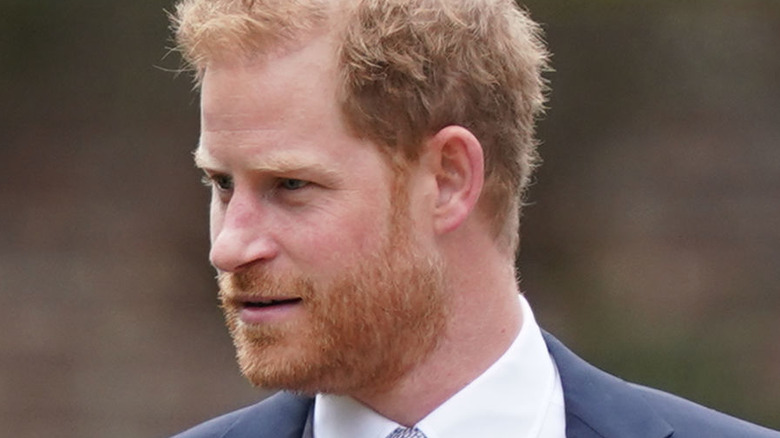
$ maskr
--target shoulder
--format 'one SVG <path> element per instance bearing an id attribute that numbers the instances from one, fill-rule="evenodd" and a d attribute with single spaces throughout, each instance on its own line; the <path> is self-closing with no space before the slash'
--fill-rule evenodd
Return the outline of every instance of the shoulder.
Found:
<path id="1" fill-rule="evenodd" d="M 270 437 L 301 436 L 312 402 L 311 398 L 280 392 L 257 404 L 240 409 L 212 419 L 174 436 L 173 438 L 223 438 L 248 436 L 251 432 L 253 437 Z"/>
<path id="2" fill-rule="evenodd" d="M 655 412 L 667 421 L 675 430 L 675 437 L 698 437 L 702 436 L 724 438 L 780 438 L 780 432 L 774 431 L 725 414 L 697 404 L 682 398 L 659 390 L 638 385 L 630 384 Z"/>
<path id="3" fill-rule="evenodd" d="M 575 436 L 619 438 L 627 436 L 646 438 L 668 437 L 681 438 L 711 437 L 716 438 L 780 438 L 780 433 L 738 419 L 661 391 L 626 382 L 600 370 L 578 357 L 546 332 L 544 336 L 551 355 L 557 367 L 563 388 L 566 417 L 567 436 Z"/>

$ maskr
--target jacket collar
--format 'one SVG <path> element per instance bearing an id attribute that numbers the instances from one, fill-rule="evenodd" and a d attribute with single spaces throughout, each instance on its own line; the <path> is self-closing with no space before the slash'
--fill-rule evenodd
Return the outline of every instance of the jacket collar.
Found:
<path id="1" fill-rule="evenodd" d="M 672 435 L 673 429 L 666 421 L 653 411 L 632 385 L 592 366 L 575 355 L 550 334 L 544 332 L 543 335 L 549 351 L 558 369 L 562 383 L 566 415 L 566 437 L 571 438 L 621 438 L 625 437 L 640 438 L 665 438 Z"/>

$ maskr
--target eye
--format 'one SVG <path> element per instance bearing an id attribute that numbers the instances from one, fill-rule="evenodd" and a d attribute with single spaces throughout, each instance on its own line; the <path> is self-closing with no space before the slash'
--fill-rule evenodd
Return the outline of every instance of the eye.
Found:
<path id="1" fill-rule="evenodd" d="M 207 174 L 203 176 L 202 181 L 207 187 L 213 187 L 220 191 L 231 191 L 233 188 L 233 179 L 229 175 L 221 174 Z"/>
<path id="2" fill-rule="evenodd" d="M 293 191 L 301 189 L 305 187 L 310 184 L 308 181 L 300 180 L 301 179 L 284 178 L 279 181 L 279 187 L 283 189 Z"/>
<path id="3" fill-rule="evenodd" d="M 214 178 L 214 183 L 217 187 L 219 189 L 223 191 L 228 191 L 232 190 L 234 185 L 232 177 L 225 175 L 216 175 Z"/>

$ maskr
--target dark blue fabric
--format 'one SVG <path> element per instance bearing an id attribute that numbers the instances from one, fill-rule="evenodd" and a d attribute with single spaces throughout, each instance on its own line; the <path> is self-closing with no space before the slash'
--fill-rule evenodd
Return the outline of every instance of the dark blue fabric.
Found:
<path id="1" fill-rule="evenodd" d="M 259 403 L 208 421 L 176 436 L 173 438 L 301 438 L 309 412 L 313 404 L 313 398 L 298 396 L 284 392 L 280 392 Z"/>
<path id="2" fill-rule="evenodd" d="M 780 433 L 748 423 L 664 392 L 625 382 L 592 366 L 576 356 L 551 335 L 544 333 L 545 341 L 559 371 L 563 387 L 566 410 L 566 429 L 568 438 L 588 438 L 592 437 L 613 438 L 627 437 L 646 438 L 780 438 Z"/>
<path id="3" fill-rule="evenodd" d="M 599 370 L 576 356 L 551 335 L 543 333 L 548 349 L 559 371 L 563 387 L 566 412 L 566 438 L 780 438 L 780 433 L 745 422 L 666 393 L 626 382 Z M 301 438 L 307 423 L 310 438 L 313 399 L 282 392 L 260 403 L 206 422 L 174 438 Z"/>

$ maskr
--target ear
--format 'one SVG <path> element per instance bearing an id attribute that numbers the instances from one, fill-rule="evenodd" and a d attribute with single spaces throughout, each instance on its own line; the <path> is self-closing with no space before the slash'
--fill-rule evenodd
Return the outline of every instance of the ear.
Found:
<path id="1" fill-rule="evenodd" d="M 483 149 L 477 138 L 466 128 L 459 126 L 447 126 L 426 141 L 426 151 L 429 155 L 428 165 L 435 176 L 436 188 L 436 196 L 434 212 L 434 226 L 436 234 L 445 234 L 459 227 L 468 217 L 475 208 L 484 184 L 484 160 Z"/>

